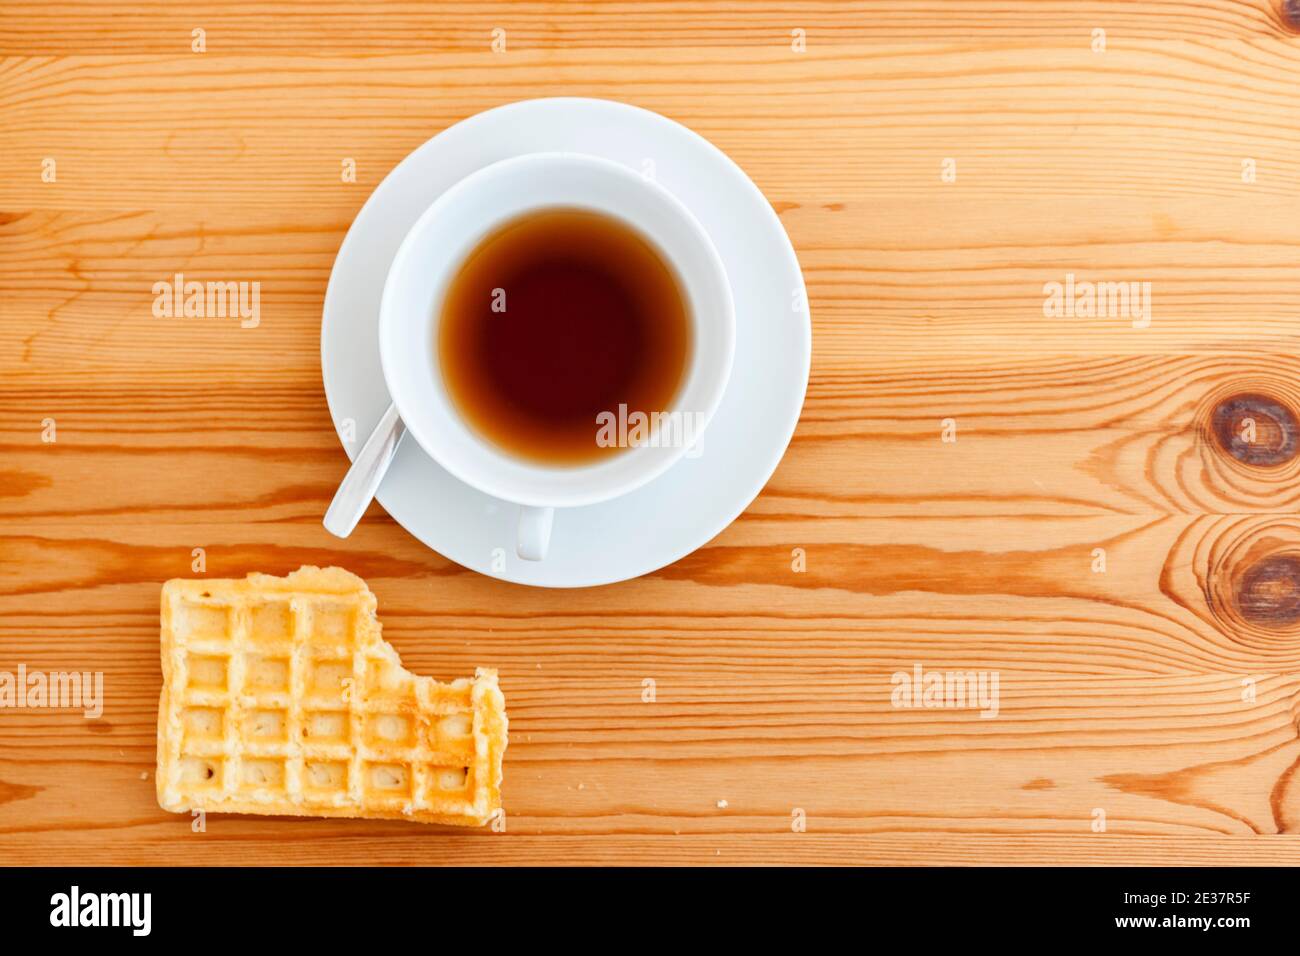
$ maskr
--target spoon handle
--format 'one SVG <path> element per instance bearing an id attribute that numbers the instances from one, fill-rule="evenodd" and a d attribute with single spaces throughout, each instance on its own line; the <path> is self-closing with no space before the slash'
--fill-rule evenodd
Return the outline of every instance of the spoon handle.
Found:
<path id="1" fill-rule="evenodd" d="M 323 523 L 326 530 L 340 539 L 350 535 L 372 500 L 406 431 L 395 405 L 390 404 L 352 464 L 339 487 L 324 517 Z"/>

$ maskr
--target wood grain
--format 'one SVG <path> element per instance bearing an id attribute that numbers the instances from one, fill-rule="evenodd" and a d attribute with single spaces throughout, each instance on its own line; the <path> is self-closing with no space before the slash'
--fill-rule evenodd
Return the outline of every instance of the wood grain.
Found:
<path id="1" fill-rule="evenodd" d="M 10 2 L 0 34 L 0 54 L 107 52 L 162 53 L 188 48 L 191 29 L 202 27 L 224 46 L 261 52 L 382 53 L 400 49 L 439 52 L 482 48 L 490 43 L 493 29 L 506 29 L 509 49 L 567 50 L 590 48 L 656 51 L 675 46 L 750 46 L 789 38 L 792 29 L 802 29 L 820 43 L 987 39 L 1059 39 L 1083 35 L 1100 26 L 1125 36 L 1190 39 L 1239 38 L 1286 35 L 1300 30 L 1300 15 L 1293 6 L 1268 0 L 1195 0 L 1191 2 L 1099 0 L 1048 5 L 972 0 L 901 3 L 887 0 L 787 0 L 744 5 L 653 0 L 593 3 L 576 0 L 524 3 L 478 0 L 471 2 L 318 3 L 302 0 L 260 5 L 207 2 L 137 6 L 126 19 L 114 0 Z"/>
<path id="2" fill-rule="evenodd" d="M 98 721 L 65 710 L 0 710 L 0 856 L 12 863 L 163 863 L 1300 863 L 1300 266 L 1300 117 L 1292 87 L 1300 56 L 1297 5 L 1269 0 L 1154 2 L 772 3 L 193 4 L 126 9 L 112 0 L 5 4 L 0 44 L 0 668 L 102 670 L 107 703 Z M 318 523 L 345 465 L 320 388 L 318 329 L 325 284 L 341 238 L 371 189 L 408 152 L 447 124 L 502 102 L 552 94 L 608 96 L 656 109 L 704 133 L 748 170 L 780 214 L 806 270 L 814 325 L 813 374 L 800 428 L 768 488 L 737 522 L 696 554 L 633 583 L 568 593 L 526 589 L 469 572 L 424 549 L 376 506 L 347 542 L 330 538 Z M 412 668 L 444 678 L 496 665 L 511 713 L 504 833 L 454 833 L 400 824 L 212 817 L 201 835 L 153 801 L 159 583 L 191 573 L 192 549 L 203 548 L 210 577 L 337 562 L 365 576 L 378 595 L 385 632 Z M 262 322 L 153 317 L 152 284 L 173 275 L 262 283 Z M 895 706 L 896 675 L 917 669 L 998 676 L 998 711 Z M 1151 319 L 1045 313 L 1046 283 L 1078 280 L 1151 283 Z M 189 53 L 193 28 L 206 30 L 207 53 Z M 357 183 L 340 181 L 342 159 L 357 161 Z M 490 50 L 493 28 L 506 29 L 506 52 Z"/>

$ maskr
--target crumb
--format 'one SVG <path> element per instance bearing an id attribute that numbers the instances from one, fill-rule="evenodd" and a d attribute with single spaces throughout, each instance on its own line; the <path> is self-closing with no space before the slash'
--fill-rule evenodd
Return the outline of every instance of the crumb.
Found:
<path id="1" fill-rule="evenodd" d="M 716 805 L 718 809 L 726 809 L 729 805 L 727 799 L 719 799 Z"/>
<path id="2" fill-rule="evenodd" d="M 584 783 L 580 783 L 577 785 L 577 789 L 581 791 L 585 789 L 585 785 Z"/>
<path id="3" fill-rule="evenodd" d="M 145 781 L 149 780 L 149 776 L 147 772 L 142 771 L 140 774 L 140 780 Z"/>

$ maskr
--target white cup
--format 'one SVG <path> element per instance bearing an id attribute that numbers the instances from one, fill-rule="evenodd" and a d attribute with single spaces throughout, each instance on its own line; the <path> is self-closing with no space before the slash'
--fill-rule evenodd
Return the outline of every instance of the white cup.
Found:
<path id="1" fill-rule="evenodd" d="M 466 257 L 484 237 L 505 222 L 532 211 L 553 208 L 585 209 L 622 220 L 651 240 L 675 272 L 685 298 L 693 336 L 688 365 L 671 408 L 656 411 L 690 417 L 696 442 L 721 401 L 731 370 L 735 337 L 734 305 L 724 266 L 706 232 L 685 206 L 663 187 L 618 162 L 577 153 L 536 153 L 503 160 L 480 169 L 449 188 L 416 221 L 398 249 L 384 286 L 379 323 L 380 354 L 387 387 L 406 427 L 429 456 L 463 482 L 493 497 L 520 505 L 516 551 L 521 558 L 540 561 L 547 553 L 555 509 L 588 505 L 625 495 L 663 473 L 690 449 L 681 440 L 662 440 L 654 430 L 646 443 L 623 449 L 591 464 L 546 466 L 515 457 L 475 434 L 458 412 L 443 381 L 436 347 L 443 297 Z"/>

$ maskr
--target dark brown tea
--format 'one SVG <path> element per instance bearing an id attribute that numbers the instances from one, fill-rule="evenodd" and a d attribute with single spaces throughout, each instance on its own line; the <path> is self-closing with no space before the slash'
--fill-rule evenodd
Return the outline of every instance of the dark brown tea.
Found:
<path id="1" fill-rule="evenodd" d="M 557 465 L 590 463 L 621 449 L 600 436 L 600 415 L 662 412 L 669 410 L 683 378 L 692 342 L 688 308 L 674 271 L 649 241 L 627 224 L 602 214 L 573 209 L 556 208 L 531 213 L 504 224 L 480 242 L 451 281 L 442 309 L 437 346 L 439 363 L 451 400 L 472 429 L 501 449 L 529 461 Z"/>

